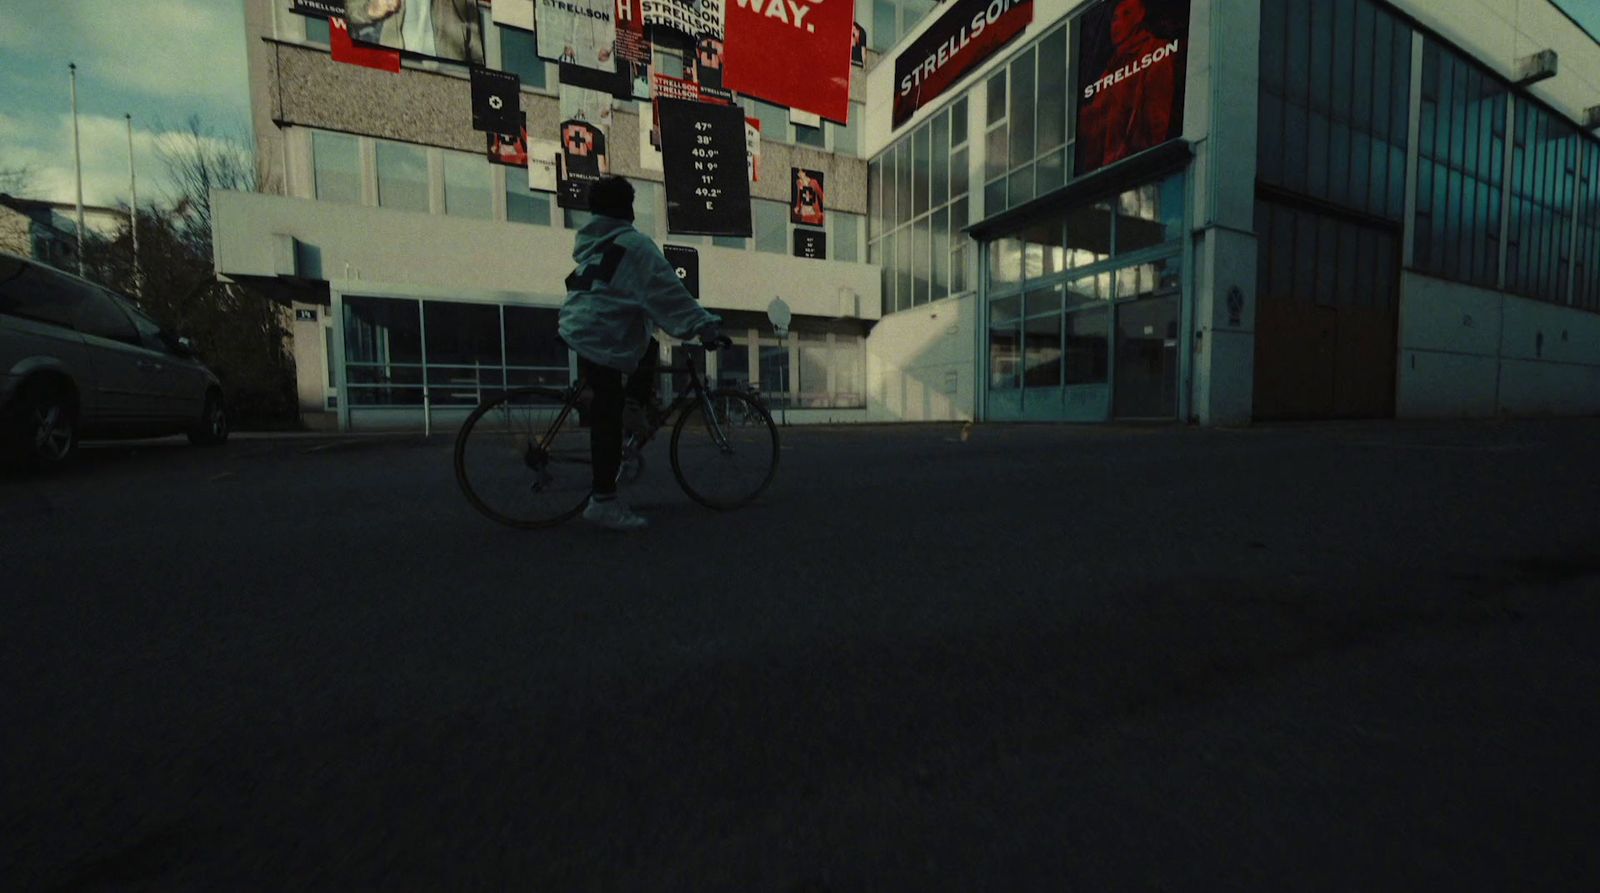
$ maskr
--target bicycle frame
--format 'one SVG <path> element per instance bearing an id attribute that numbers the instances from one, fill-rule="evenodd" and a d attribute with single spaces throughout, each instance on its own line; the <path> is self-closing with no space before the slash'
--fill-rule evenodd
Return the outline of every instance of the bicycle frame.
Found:
<path id="1" fill-rule="evenodd" d="M 710 425 L 713 437 L 720 450 L 725 453 L 732 452 L 727 437 L 710 404 L 708 387 L 699 367 L 694 360 L 695 355 L 704 356 L 704 349 L 697 346 L 691 346 L 692 355 L 685 366 L 661 366 L 653 374 L 687 374 L 690 380 L 679 389 L 661 416 L 660 422 L 653 426 L 649 434 L 634 446 L 641 447 L 675 417 L 687 411 L 690 405 L 698 401 Z M 568 396 L 560 412 L 536 445 L 541 452 L 547 449 L 555 434 L 566 422 L 569 416 L 583 401 L 589 383 L 581 375 L 566 389 Z"/>

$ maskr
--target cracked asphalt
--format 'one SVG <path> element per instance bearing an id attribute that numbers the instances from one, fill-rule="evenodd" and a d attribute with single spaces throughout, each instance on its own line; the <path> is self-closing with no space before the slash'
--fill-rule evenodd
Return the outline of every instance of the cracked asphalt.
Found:
<path id="1" fill-rule="evenodd" d="M 476 516 L 456 491 L 446 436 L 241 438 L 214 452 L 171 441 L 90 445 L 75 466 L 49 479 L 0 473 L 0 882 L 6 890 L 435 889 L 749 891 L 1287 889 L 1595 890 L 1600 881 L 1600 419 L 1258 426 L 1246 429 L 978 425 L 964 442 L 955 425 L 788 429 L 777 483 L 755 506 L 725 515 L 703 510 L 676 489 L 659 443 L 644 480 L 625 494 L 654 526 L 625 537 L 574 524 L 530 534 Z"/>

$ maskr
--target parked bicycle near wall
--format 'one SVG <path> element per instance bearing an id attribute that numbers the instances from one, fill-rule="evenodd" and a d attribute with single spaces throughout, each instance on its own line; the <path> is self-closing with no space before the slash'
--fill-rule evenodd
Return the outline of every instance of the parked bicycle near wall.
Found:
<path id="1" fill-rule="evenodd" d="M 586 399 L 586 384 L 581 377 L 566 389 L 532 387 L 507 391 L 484 400 L 466 419 L 455 442 L 454 463 L 457 480 L 470 505 L 490 518 L 516 528 L 533 529 L 555 525 L 581 513 L 593 489 L 589 433 L 579 422 Z M 772 483 L 780 454 L 778 428 L 758 398 L 741 388 L 709 388 L 702 372 L 705 347 L 685 343 L 689 358 L 684 367 L 661 367 L 660 372 L 686 375 L 683 384 L 666 410 L 652 420 L 647 434 L 627 436 L 618 483 L 629 484 L 644 472 L 643 449 L 671 422 L 669 457 L 676 481 L 691 499 L 714 510 L 729 510 L 749 504 Z"/>

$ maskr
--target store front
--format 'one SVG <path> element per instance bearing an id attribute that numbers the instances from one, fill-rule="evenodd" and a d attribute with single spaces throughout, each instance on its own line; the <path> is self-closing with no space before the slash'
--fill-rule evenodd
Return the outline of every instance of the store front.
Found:
<path id="1" fill-rule="evenodd" d="M 986 344 L 984 418 L 995 421 L 1104 421 L 1112 418 L 1177 420 L 1183 410 L 1187 359 L 1181 348 L 1189 314 L 1183 224 L 1186 200 L 1186 175 L 1177 172 L 1106 197 L 1032 210 L 1012 226 L 1002 221 L 983 237 L 983 313 Z"/>

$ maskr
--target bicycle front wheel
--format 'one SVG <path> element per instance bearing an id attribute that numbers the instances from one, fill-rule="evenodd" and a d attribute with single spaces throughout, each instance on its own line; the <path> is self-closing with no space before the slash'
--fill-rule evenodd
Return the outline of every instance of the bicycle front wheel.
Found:
<path id="1" fill-rule="evenodd" d="M 525 529 L 545 527 L 564 521 L 581 511 L 592 490 L 592 467 L 588 432 L 579 426 L 576 411 L 567 409 L 567 393 L 549 388 L 528 388 L 509 391 L 483 402 L 466 420 L 456 439 L 454 462 L 457 480 L 468 501 L 478 510 L 499 523 Z"/>
<path id="2" fill-rule="evenodd" d="M 687 408 L 674 426 L 669 454 L 676 481 L 692 499 L 712 509 L 727 510 L 747 504 L 765 490 L 774 477 L 779 457 L 779 433 L 768 411 L 738 390 L 714 390 Z"/>

